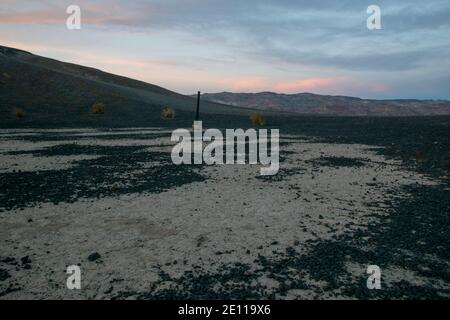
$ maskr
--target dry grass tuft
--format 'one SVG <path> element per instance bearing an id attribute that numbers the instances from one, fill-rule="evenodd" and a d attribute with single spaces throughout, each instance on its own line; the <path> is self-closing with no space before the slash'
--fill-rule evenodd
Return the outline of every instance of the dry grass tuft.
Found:
<path id="1" fill-rule="evenodd" d="M 20 119 L 24 117 L 25 115 L 25 113 L 23 109 L 21 108 L 16 108 L 14 111 L 16 117 Z"/>
<path id="2" fill-rule="evenodd" d="M 259 126 L 263 126 L 267 123 L 266 122 L 265 118 L 261 112 L 254 112 L 250 114 L 250 119 L 253 124 L 254 125 Z"/>
<path id="3" fill-rule="evenodd" d="M 97 102 L 93 104 L 92 108 L 92 112 L 95 114 L 104 114 L 105 112 L 105 106 L 104 104 L 100 102 Z"/>
<path id="4" fill-rule="evenodd" d="M 170 120 L 175 118 L 175 112 L 172 108 L 168 107 L 166 107 L 162 110 L 161 115 L 162 119 Z"/>

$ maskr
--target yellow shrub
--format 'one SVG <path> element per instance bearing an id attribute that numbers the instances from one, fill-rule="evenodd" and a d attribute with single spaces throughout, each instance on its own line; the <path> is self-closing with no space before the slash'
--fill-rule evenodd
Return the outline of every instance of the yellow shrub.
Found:
<path id="1" fill-rule="evenodd" d="M 16 108 L 15 110 L 15 114 L 17 118 L 22 118 L 26 115 L 25 114 L 24 110 L 20 108 Z"/>
<path id="2" fill-rule="evenodd" d="M 170 120 L 175 118 L 175 112 L 172 108 L 168 107 L 166 107 L 162 110 L 161 115 L 161 116 L 163 119 L 167 119 Z"/>
<path id="3" fill-rule="evenodd" d="M 95 114 L 104 114 L 105 112 L 105 106 L 104 104 L 100 102 L 97 102 L 93 104 L 92 108 L 92 112 Z"/>
<path id="4" fill-rule="evenodd" d="M 254 112 L 250 114 L 250 119 L 253 124 L 253 125 L 260 126 L 264 126 L 266 123 L 266 121 L 262 113 L 258 112 Z"/>

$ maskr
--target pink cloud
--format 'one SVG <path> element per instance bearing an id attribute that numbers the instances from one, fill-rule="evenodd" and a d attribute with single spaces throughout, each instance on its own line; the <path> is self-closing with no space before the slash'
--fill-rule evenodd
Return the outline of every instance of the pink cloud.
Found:
<path id="1" fill-rule="evenodd" d="M 99 60 L 101 61 L 96 61 L 108 65 L 115 65 L 129 67 L 144 67 L 148 65 L 149 64 L 144 61 L 135 60 L 131 59 L 113 58 L 108 58 L 104 59 Z"/>
<path id="2" fill-rule="evenodd" d="M 274 86 L 275 91 L 288 93 L 308 91 L 315 91 L 323 89 L 330 89 L 330 87 L 334 87 L 338 84 L 339 80 L 338 78 L 310 78 L 308 79 L 304 79 L 291 81 L 287 81 L 276 83 Z"/>
<path id="3" fill-rule="evenodd" d="M 51 11 L 40 11 L 42 12 L 37 12 L 17 14 L 0 14 L 0 24 L 16 24 L 27 25 L 50 24 L 58 24 L 65 25 L 65 21 L 70 16 L 64 12 L 66 11 L 57 12 Z M 108 15 L 108 16 L 93 14 L 82 15 L 82 22 L 85 24 L 93 24 L 112 23 L 132 21 L 132 17 L 128 16 L 122 16 L 118 15 L 112 16 Z"/>
<path id="4" fill-rule="evenodd" d="M 248 77 L 246 78 L 242 78 L 234 80 L 232 80 L 230 84 L 228 86 L 234 91 L 256 91 L 261 90 L 267 86 L 267 82 L 263 79 L 256 77 Z"/>
<path id="5" fill-rule="evenodd" d="M 392 89 L 392 87 L 388 85 L 384 84 L 374 84 L 369 88 L 374 92 L 378 92 L 382 93 L 391 91 Z"/>
<path id="6" fill-rule="evenodd" d="M 66 12 L 68 5 L 59 5 L 45 5 L 38 9 L 32 9 L 20 11 L 3 9 L 0 15 L 0 24 L 19 24 L 23 25 L 56 24 L 61 24 L 65 25 L 65 22 L 70 15 Z M 119 5 L 112 3 L 100 5 L 84 0 L 78 0 L 77 3 L 81 9 L 82 23 L 87 24 L 97 24 L 127 22 L 142 18 L 143 12 L 138 12 L 128 11 Z"/>
<path id="7" fill-rule="evenodd" d="M 0 14 L 0 24 L 49 24 L 64 23 L 68 16 L 69 15 L 65 15 L 65 10 L 58 14 L 54 11 L 42 11 L 38 12 L 33 12 L 10 14 Z"/>
<path id="8" fill-rule="evenodd" d="M 309 91 L 315 92 L 320 91 L 334 91 L 343 79 L 338 77 L 334 78 L 313 78 L 284 81 L 270 81 L 261 77 L 244 77 L 246 78 L 230 79 L 223 81 L 223 85 L 233 91 L 244 92 L 273 91 L 283 93 L 295 93 Z"/>

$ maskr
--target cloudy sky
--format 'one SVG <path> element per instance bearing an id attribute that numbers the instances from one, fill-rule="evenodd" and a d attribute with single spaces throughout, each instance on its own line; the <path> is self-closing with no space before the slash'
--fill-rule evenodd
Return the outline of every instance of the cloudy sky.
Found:
<path id="1" fill-rule="evenodd" d="M 369 98 L 423 98 L 450 99 L 450 0 L 411 1 L 377 0 L 317 0 L 313 1 L 293 0 L 261 1 L 243 0 L 54 0 L 0 0 L 0 44 L 30 51 L 37 54 L 92 67 L 157 84 L 181 93 L 230 91 L 243 92 L 271 91 L 288 93 L 307 92 L 348 95 Z M 66 26 L 67 6 L 76 4 L 82 9 L 82 29 L 69 31 Z M 373 3 L 381 8 L 382 30 L 367 30 L 367 7 Z"/>

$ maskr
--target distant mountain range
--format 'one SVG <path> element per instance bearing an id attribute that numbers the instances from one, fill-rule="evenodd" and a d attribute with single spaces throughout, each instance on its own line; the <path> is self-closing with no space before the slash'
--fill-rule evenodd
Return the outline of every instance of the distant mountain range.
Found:
<path id="1" fill-rule="evenodd" d="M 450 101 L 440 100 L 374 100 L 343 96 L 339 96 L 319 95 L 310 93 L 288 94 L 282 94 L 270 92 L 252 93 L 239 93 L 224 92 L 220 93 L 208 93 L 202 95 L 203 100 L 234 106 L 252 108 L 267 111 L 272 111 L 289 112 L 301 114 L 321 114 L 349 116 L 410 116 L 433 115 L 446 115 L 450 114 Z"/>
<path id="2" fill-rule="evenodd" d="M 44 125 L 53 126 L 109 126 L 118 125 L 122 126 L 145 125 L 157 126 L 163 123 L 160 115 L 162 108 L 169 106 L 176 110 L 179 115 L 175 121 L 192 121 L 196 101 L 194 97 L 180 94 L 155 85 L 108 73 L 95 69 L 42 57 L 22 50 L 0 46 L 0 126 L 14 126 L 20 122 L 21 125 L 38 126 Z M 201 113 L 233 115 L 247 115 L 256 110 L 262 110 L 269 116 L 296 114 L 325 114 L 343 116 L 389 116 L 450 115 L 450 101 L 394 100 L 370 100 L 348 97 L 318 95 L 307 93 L 289 95 L 266 92 L 252 94 L 248 93 L 224 93 L 202 94 Z M 98 102 L 105 104 L 106 112 L 100 116 L 92 113 L 92 105 Z M 22 117 L 17 117 L 17 109 L 21 110 Z"/>

